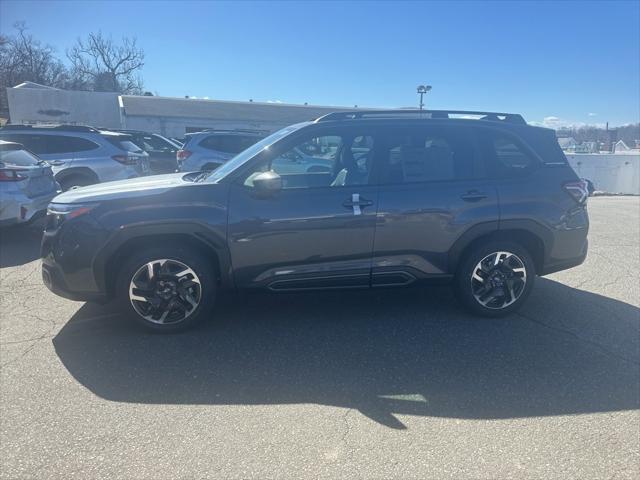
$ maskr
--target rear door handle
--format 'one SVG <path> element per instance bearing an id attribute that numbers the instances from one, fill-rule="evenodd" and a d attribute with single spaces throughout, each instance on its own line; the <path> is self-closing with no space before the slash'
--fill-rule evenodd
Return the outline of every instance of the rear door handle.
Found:
<path id="1" fill-rule="evenodd" d="M 487 194 L 483 192 L 473 190 L 459 196 L 461 199 L 468 202 L 474 202 L 487 198 Z"/>

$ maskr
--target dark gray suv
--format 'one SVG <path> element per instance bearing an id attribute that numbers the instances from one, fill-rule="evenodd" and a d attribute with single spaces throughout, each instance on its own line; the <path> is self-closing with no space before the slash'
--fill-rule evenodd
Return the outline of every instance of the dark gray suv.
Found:
<path id="1" fill-rule="evenodd" d="M 282 129 L 257 143 L 212 172 L 181 173 L 110 183 L 69 191 L 55 198 L 50 207 L 42 246 L 44 283 L 54 292 L 71 299 L 101 301 L 116 298 L 133 318 L 156 331 L 179 331 L 205 318 L 219 290 L 261 288 L 276 292 L 336 288 L 377 288 L 418 284 L 431 279 L 450 279 L 461 302 L 474 314 L 493 317 L 507 314 L 519 308 L 532 290 L 535 277 L 579 265 L 587 256 L 587 183 L 579 179 L 568 164 L 552 130 L 529 126 L 520 115 L 484 112 L 424 111 L 344 111 Z"/>

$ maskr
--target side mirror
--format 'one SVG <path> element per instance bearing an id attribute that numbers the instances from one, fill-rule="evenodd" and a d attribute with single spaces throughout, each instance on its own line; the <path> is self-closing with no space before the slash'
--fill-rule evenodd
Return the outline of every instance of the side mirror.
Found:
<path id="1" fill-rule="evenodd" d="M 253 185 L 257 192 L 264 195 L 270 195 L 274 194 L 282 189 L 282 178 L 275 172 L 271 171 L 267 171 L 259 174 L 253 178 Z"/>

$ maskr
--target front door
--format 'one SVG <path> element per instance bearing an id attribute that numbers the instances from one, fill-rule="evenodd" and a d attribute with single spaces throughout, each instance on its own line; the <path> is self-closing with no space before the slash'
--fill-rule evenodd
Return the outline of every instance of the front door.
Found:
<path id="1" fill-rule="evenodd" d="M 377 189 L 371 180 L 371 157 L 374 139 L 365 132 L 345 128 L 303 133 L 265 155 L 232 185 L 230 190 L 228 236 L 236 285 L 240 287 L 265 287 L 275 290 L 291 290 L 325 288 L 352 288 L 369 286 L 377 204 Z M 251 181 L 258 173 L 273 170 L 282 177 L 283 189 L 267 197 L 258 195 Z"/>

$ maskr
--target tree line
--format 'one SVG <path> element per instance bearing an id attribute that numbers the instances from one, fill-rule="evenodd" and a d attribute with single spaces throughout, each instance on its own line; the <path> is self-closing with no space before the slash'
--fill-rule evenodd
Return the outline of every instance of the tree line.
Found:
<path id="1" fill-rule="evenodd" d="M 11 87 L 27 81 L 63 89 L 108 92 L 116 92 L 124 94 L 142 94 L 144 85 L 139 72 L 144 65 L 144 51 L 138 46 L 135 38 L 123 37 L 119 43 L 99 32 L 90 34 L 84 39 L 78 38 L 73 46 L 65 51 L 66 63 L 59 57 L 54 47 L 43 43 L 28 32 L 25 22 L 19 22 L 14 25 L 15 32 L 11 35 L 0 34 L 0 116 L 8 118 L 8 108 L 6 87 Z"/>
<path id="2" fill-rule="evenodd" d="M 557 137 L 573 137 L 578 143 L 587 142 L 595 142 L 606 143 L 609 139 L 606 129 L 593 126 L 586 126 L 577 128 L 562 128 L 557 131 Z M 617 140 L 623 140 L 628 147 L 634 148 L 636 140 L 640 140 L 640 123 L 622 126 L 611 128 L 617 131 Z"/>

